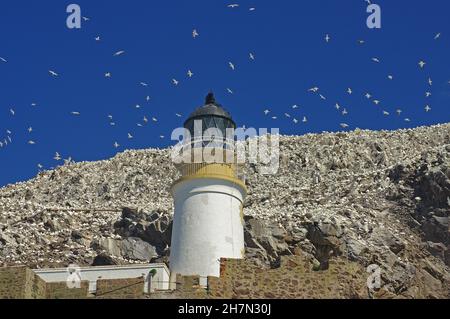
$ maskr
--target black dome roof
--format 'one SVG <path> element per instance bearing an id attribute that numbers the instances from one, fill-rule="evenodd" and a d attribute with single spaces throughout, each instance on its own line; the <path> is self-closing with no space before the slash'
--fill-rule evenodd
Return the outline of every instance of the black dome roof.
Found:
<path id="1" fill-rule="evenodd" d="M 205 105 L 199 107 L 193 111 L 185 122 L 185 124 L 192 119 L 208 117 L 220 117 L 228 119 L 234 123 L 232 119 L 231 114 L 227 111 L 219 104 L 216 101 L 213 93 L 210 92 L 207 96 L 205 100 Z"/>

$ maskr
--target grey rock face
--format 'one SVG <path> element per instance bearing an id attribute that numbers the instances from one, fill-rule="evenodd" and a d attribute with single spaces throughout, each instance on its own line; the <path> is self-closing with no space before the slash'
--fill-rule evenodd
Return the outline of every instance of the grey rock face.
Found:
<path id="1" fill-rule="evenodd" d="M 171 238 L 172 220 L 163 212 L 153 212 L 148 214 L 127 208 L 123 208 L 121 219 L 114 223 L 114 232 L 122 237 L 137 237 L 154 246 L 160 255 L 170 246 Z"/>
<path id="2" fill-rule="evenodd" d="M 363 255 L 368 249 L 365 244 L 361 241 L 353 239 L 348 239 L 346 242 L 346 249 L 350 260 L 362 260 Z"/>
<path id="3" fill-rule="evenodd" d="M 426 203 L 434 207 L 448 208 L 448 200 L 450 193 L 450 167 L 443 165 L 441 165 L 436 167 L 426 168 L 426 171 L 418 175 L 418 182 L 416 186 L 416 191 L 417 195 L 422 197 Z"/>
<path id="4" fill-rule="evenodd" d="M 139 238 L 135 238 L 131 237 L 123 241 L 122 246 L 122 253 L 125 258 L 136 260 L 145 261 L 149 261 L 153 258 L 158 256 L 155 248 L 146 242 L 145 242 Z"/>
<path id="5" fill-rule="evenodd" d="M 410 220 L 407 224 L 412 227 L 416 227 L 423 232 L 425 240 L 432 244 L 424 245 L 431 253 L 450 265 L 448 258 L 448 251 L 450 247 L 449 219 L 450 211 L 450 158 L 449 145 L 445 145 L 437 149 L 429 152 L 423 152 L 420 157 L 414 165 L 405 166 L 402 172 L 402 176 L 395 184 L 402 183 L 402 192 L 398 192 L 398 200 L 411 208 Z M 446 141 L 448 144 L 448 135 Z"/>
<path id="6" fill-rule="evenodd" d="M 434 243 L 429 241 L 429 242 L 426 243 L 426 247 L 431 254 L 443 260 L 445 260 L 448 248 L 442 243 Z"/>
<path id="7" fill-rule="evenodd" d="M 405 244 L 398 238 L 393 234 L 387 230 L 385 229 L 378 228 L 373 231 L 371 238 L 374 242 L 377 245 L 387 247 L 394 253 L 397 254 L 402 251 L 405 247 Z"/>
<path id="8" fill-rule="evenodd" d="M 341 249 L 342 241 L 337 237 L 338 233 L 338 227 L 329 223 L 321 223 L 317 225 L 315 224 L 309 226 L 307 236 L 310 242 L 314 245 L 315 249 L 315 256 L 320 263 L 320 269 L 328 269 L 328 261 L 330 257 L 339 255 L 342 253 Z"/>
<path id="9" fill-rule="evenodd" d="M 96 242 L 92 242 L 92 248 L 99 252 L 109 256 L 117 258 L 120 257 L 129 260 L 146 262 L 150 262 L 153 258 L 158 257 L 158 255 L 155 248 L 148 243 L 143 241 L 139 238 L 130 237 L 123 240 L 119 240 L 110 238 L 102 238 Z"/>

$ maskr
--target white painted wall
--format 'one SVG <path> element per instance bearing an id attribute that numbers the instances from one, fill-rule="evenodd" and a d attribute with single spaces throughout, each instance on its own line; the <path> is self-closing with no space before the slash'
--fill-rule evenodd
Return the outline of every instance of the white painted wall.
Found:
<path id="1" fill-rule="evenodd" d="M 169 289 L 170 274 L 165 264 L 141 264 L 137 265 L 108 266 L 86 267 L 79 267 L 79 272 L 82 281 L 89 281 L 89 293 L 95 293 L 97 280 L 102 279 L 127 279 L 145 276 L 145 280 L 143 288 L 144 293 L 148 293 L 149 284 L 149 280 L 151 280 L 151 290 L 165 290 Z M 33 271 L 46 282 L 66 282 L 69 275 L 69 268 L 56 268 L 54 269 L 34 269 Z M 156 269 L 156 274 L 152 278 L 150 272 L 152 269 Z"/>
<path id="2" fill-rule="evenodd" d="M 172 189 L 172 194 L 174 198 L 174 220 L 172 234 L 170 261 L 171 281 L 175 278 L 176 274 L 187 275 L 211 276 L 220 277 L 220 258 L 241 258 L 244 247 L 243 225 L 241 217 L 241 205 L 245 196 L 245 191 L 239 186 L 231 182 L 219 179 L 207 178 L 199 178 L 182 181 L 174 185 Z"/>

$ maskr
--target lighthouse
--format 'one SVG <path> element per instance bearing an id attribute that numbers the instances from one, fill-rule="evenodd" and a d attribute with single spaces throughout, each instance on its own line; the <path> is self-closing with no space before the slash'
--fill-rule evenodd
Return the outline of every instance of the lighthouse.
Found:
<path id="1" fill-rule="evenodd" d="M 185 131 L 189 137 L 182 142 L 189 147 L 189 161 L 176 165 L 181 177 L 172 184 L 171 191 L 174 201 L 174 213 L 169 267 L 171 272 L 171 283 L 175 282 L 176 275 L 191 276 L 200 276 L 201 283 L 205 283 L 208 276 L 220 277 L 220 258 L 242 259 L 244 255 L 243 212 L 243 202 L 247 193 L 241 166 L 237 163 L 234 145 L 234 139 L 227 138 L 227 131 L 236 129 L 236 125 L 231 116 L 215 99 L 213 94 L 209 93 L 203 106 L 197 108 L 188 118 L 184 124 Z M 194 153 L 203 154 L 213 152 L 215 160 L 208 159 L 194 160 Z M 219 143 L 216 135 L 213 143 L 208 133 L 212 131 L 220 133 Z"/>

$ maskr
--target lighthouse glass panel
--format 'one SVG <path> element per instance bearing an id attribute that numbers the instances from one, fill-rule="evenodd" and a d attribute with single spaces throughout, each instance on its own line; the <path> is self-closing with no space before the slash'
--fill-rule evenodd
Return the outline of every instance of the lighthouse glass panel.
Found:
<path id="1" fill-rule="evenodd" d="M 205 131 L 211 128 L 215 128 L 219 130 L 222 136 L 222 140 L 226 141 L 226 128 L 235 128 L 235 125 L 232 120 L 227 119 L 222 117 L 214 116 L 206 116 L 204 117 L 200 117 L 191 119 L 187 122 L 185 126 L 189 131 L 191 135 L 191 140 L 194 140 L 199 134 L 204 135 Z M 195 132 L 195 123 L 196 119 L 198 121 L 202 121 L 201 125 L 202 132 Z M 209 145 L 209 141 L 203 141 L 203 146 Z"/>

